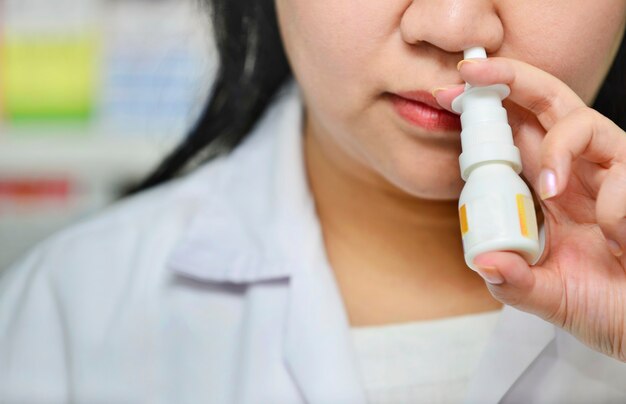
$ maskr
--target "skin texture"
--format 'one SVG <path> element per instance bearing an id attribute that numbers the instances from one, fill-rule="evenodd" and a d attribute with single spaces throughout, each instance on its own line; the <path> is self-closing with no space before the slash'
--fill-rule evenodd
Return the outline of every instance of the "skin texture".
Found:
<path id="1" fill-rule="evenodd" d="M 624 256 L 608 248 L 608 238 L 626 247 L 626 136 L 615 124 L 586 106 L 592 103 L 623 38 L 626 15 L 626 3 L 622 0 L 591 2 L 584 0 L 527 1 L 507 0 L 395 0 L 390 2 L 342 0 L 276 0 L 279 24 L 286 51 L 305 100 L 305 155 L 308 175 L 323 230 L 327 253 L 353 326 L 402 322 L 479 312 L 509 304 L 535 314 L 566 329 L 594 349 L 621 360 L 626 360 L 626 273 Z M 394 112 L 385 93 L 412 90 L 436 90 L 437 101 L 446 109 L 465 81 L 478 85 L 505 83 L 511 85 L 512 95 L 504 102 L 524 166 L 523 174 L 535 192 L 547 198 L 540 204 L 546 218 L 549 245 L 540 264 L 531 269 L 517 254 L 502 252 L 484 254 L 475 260 L 488 284 L 464 265 L 456 206 L 463 183 L 459 176 L 458 157 L 461 151 L 458 131 L 428 131 L 405 122 Z M 490 60 L 477 63 L 465 62 L 456 70 L 464 49 L 473 46 L 486 47 Z M 557 187 L 552 191 L 539 183 L 553 171 Z"/>

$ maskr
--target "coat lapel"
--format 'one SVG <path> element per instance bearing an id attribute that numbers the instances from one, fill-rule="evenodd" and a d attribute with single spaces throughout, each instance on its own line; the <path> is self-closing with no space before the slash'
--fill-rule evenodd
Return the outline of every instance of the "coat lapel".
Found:
<path id="1" fill-rule="evenodd" d="M 303 155 L 302 128 L 302 109 L 298 103 L 292 112 L 293 119 L 280 128 L 281 150 L 277 153 L 276 164 L 281 177 L 274 182 L 273 195 L 280 196 L 273 204 L 281 213 L 280 219 L 275 222 L 273 244 L 283 252 L 282 256 L 286 261 L 286 266 L 292 268 L 285 326 L 283 352 L 285 363 L 307 403 L 345 403 L 356 404 L 365 403 L 364 393 L 360 384 L 349 333 L 349 323 L 337 284 L 326 256 L 322 233 L 308 185 Z"/>
<path id="2" fill-rule="evenodd" d="M 486 346 L 485 351 L 474 376 L 470 382 L 464 404 L 487 404 L 498 403 L 515 382 L 537 357 L 541 352 L 555 337 L 555 326 L 534 315 L 516 309 L 510 306 L 504 306 L 501 317 L 491 338 Z"/>
<path id="3" fill-rule="evenodd" d="M 194 218 L 192 227 L 170 256 L 169 265 L 177 273 L 197 280 L 251 285 L 257 282 L 288 279 L 286 314 L 280 351 L 289 375 L 307 403 L 321 403 L 338 402 L 356 404 L 365 402 L 350 344 L 349 325 L 339 292 L 325 254 L 321 232 L 308 186 L 302 153 L 302 106 L 297 85 L 292 82 L 286 88 L 287 94 L 269 110 L 253 134 L 212 172 L 206 175 L 214 175 L 213 186 L 203 205 L 203 212 Z M 257 315 L 280 315 L 277 311 Z"/>
<path id="4" fill-rule="evenodd" d="M 310 257 L 305 268 L 292 276 L 285 334 L 284 352 L 285 360 L 294 379 L 308 403 L 349 403 L 354 404 L 365 403 L 365 396 L 359 379 L 349 333 L 347 316 L 336 284 L 329 266 L 322 255 Z M 311 242 L 316 250 L 323 251 L 320 238 Z"/>

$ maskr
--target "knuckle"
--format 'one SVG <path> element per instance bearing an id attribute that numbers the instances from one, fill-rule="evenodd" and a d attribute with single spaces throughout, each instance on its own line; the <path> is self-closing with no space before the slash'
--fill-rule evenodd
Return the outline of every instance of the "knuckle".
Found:
<path id="1" fill-rule="evenodd" d="M 537 115 L 543 115 L 551 108 L 555 101 L 555 97 L 553 93 L 549 93 L 545 94 L 535 97 L 529 104 L 527 108 Z"/>
<path id="2" fill-rule="evenodd" d="M 575 108 L 571 111 L 570 115 L 577 115 L 585 119 L 595 119 L 597 114 L 597 112 L 593 109 L 585 105 L 586 106 L 579 106 Z"/>
<path id="3" fill-rule="evenodd" d="M 596 203 L 597 218 L 599 223 L 602 222 L 613 222 L 622 218 L 623 216 L 623 209 L 619 209 L 618 204 L 615 204 L 614 198 L 607 194 L 604 189 L 601 189 L 597 198 Z"/>
<path id="4" fill-rule="evenodd" d="M 606 208 L 599 207 L 598 211 L 596 215 L 597 221 L 600 226 L 604 228 L 612 228 L 616 226 L 621 222 L 626 221 L 626 218 L 624 218 L 623 213 L 609 207 L 604 207 Z"/>
<path id="5" fill-rule="evenodd" d="M 568 155 L 572 153 L 569 151 L 571 144 L 571 139 L 569 139 L 559 131 L 554 128 L 547 132 L 541 145 L 540 150 L 540 156 L 544 164 L 556 163 L 560 158 L 564 154 Z"/>
<path id="6" fill-rule="evenodd" d="M 619 185 L 623 185 L 623 189 L 626 190 L 626 163 L 620 162 L 615 162 L 610 169 L 612 175 L 615 176 L 616 181 L 615 182 Z"/>
<path id="7" fill-rule="evenodd" d="M 573 124 L 578 126 L 587 127 L 593 127 L 598 117 L 599 113 L 593 109 L 587 106 L 579 106 L 570 111 L 564 118 L 564 120 L 569 120 Z"/>

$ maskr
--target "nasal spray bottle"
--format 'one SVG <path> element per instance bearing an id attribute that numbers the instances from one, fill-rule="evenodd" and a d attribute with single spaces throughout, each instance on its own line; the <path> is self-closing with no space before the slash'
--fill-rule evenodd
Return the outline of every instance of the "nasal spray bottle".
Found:
<path id="1" fill-rule="evenodd" d="M 519 253 L 530 265 L 537 261 L 541 252 L 533 200 L 529 188 L 518 174 L 523 170 L 519 150 L 514 144 L 511 127 L 509 126 L 506 111 L 502 106 L 502 100 L 510 94 L 508 85 L 500 84 L 482 87 L 473 87 L 466 83 L 465 92 L 452 101 L 452 109 L 461 115 L 462 130 L 461 134 L 462 150 L 459 160 L 462 178 L 466 183 L 461 193 L 458 205 L 465 261 L 471 269 L 476 270 L 473 260 L 479 254 L 491 251 L 513 251 Z M 485 48 L 474 47 L 464 51 L 464 58 L 486 59 Z"/>

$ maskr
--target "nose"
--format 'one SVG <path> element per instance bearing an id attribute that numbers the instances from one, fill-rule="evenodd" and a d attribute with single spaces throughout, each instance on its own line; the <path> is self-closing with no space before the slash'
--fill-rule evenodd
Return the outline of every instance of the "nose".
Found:
<path id="1" fill-rule="evenodd" d="M 417 44 L 425 42 L 451 53 L 460 52 L 470 47 L 479 46 L 485 47 L 488 53 L 493 53 L 501 47 L 504 31 L 494 0 L 413 0 L 402 16 L 400 26 L 401 35 L 405 42 L 412 44 Z"/>

